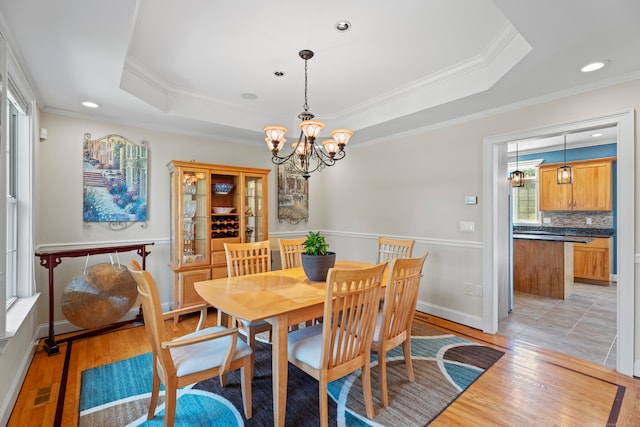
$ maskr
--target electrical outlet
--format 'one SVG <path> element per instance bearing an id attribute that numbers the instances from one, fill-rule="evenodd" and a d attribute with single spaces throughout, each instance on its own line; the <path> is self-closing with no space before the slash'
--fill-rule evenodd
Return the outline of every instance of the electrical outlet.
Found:
<path id="1" fill-rule="evenodd" d="M 464 291 L 465 295 L 473 295 L 473 285 L 470 283 L 465 283 L 464 287 Z"/>
<path id="2" fill-rule="evenodd" d="M 587 219 L 586 217 L 586 223 L 587 225 L 591 225 L 592 223 L 592 218 L 588 217 Z"/>
<path id="3" fill-rule="evenodd" d="M 480 284 L 476 284 L 475 287 L 475 295 L 479 297 L 482 297 L 483 295 L 483 286 Z"/>

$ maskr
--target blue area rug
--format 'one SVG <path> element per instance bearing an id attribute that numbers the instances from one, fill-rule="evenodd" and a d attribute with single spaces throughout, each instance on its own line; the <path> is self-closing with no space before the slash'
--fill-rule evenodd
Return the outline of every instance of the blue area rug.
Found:
<path id="1" fill-rule="evenodd" d="M 380 399 L 376 353 L 372 354 L 372 380 L 376 418 L 370 421 L 365 414 L 359 374 L 353 374 L 329 384 L 330 404 L 329 413 L 330 425 L 347 426 L 423 426 L 428 424 L 487 369 L 502 356 L 502 352 L 453 335 L 449 335 L 423 325 L 415 324 L 412 339 L 412 354 L 416 383 L 408 383 L 400 347 L 388 353 L 388 381 L 390 406 L 383 409 Z M 164 419 L 163 392 L 154 419 L 146 420 L 151 386 L 151 353 L 91 369 L 82 372 L 79 426 L 162 426 Z M 228 374 L 228 386 L 221 389 L 218 377 L 179 390 L 175 426 L 273 426 L 271 379 L 271 348 L 269 344 L 257 342 L 255 374 L 253 384 L 253 417 L 249 421 L 244 419 L 241 400 L 239 371 Z M 295 367 L 289 364 L 286 426 L 319 426 L 318 382 Z"/>

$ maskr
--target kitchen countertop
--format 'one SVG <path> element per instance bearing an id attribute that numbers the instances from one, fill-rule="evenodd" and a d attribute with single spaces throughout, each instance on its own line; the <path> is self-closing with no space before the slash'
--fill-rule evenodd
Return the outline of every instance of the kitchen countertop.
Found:
<path id="1" fill-rule="evenodd" d="M 513 232 L 523 233 L 535 235 L 573 236 L 603 237 L 604 238 L 615 236 L 615 230 L 608 228 L 596 228 L 562 227 L 527 226 L 513 226 Z"/>
<path id="2" fill-rule="evenodd" d="M 558 235 L 546 234 L 531 234 L 518 232 L 513 234 L 513 238 L 516 239 L 540 240 L 549 241 L 563 242 L 574 243 L 588 243 L 594 240 L 594 238 L 586 237 L 575 237 Z"/>

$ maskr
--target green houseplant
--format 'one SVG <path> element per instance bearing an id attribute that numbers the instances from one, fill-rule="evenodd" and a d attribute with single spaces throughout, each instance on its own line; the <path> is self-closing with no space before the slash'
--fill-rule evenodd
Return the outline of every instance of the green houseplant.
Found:
<path id="1" fill-rule="evenodd" d="M 306 240 L 302 243 L 305 250 L 302 254 L 302 266 L 305 273 L 309 280 L 316 281 L 325 281 L 329 269 L 335 265 L 335 252 L 328 251 L 329 244 L 326 241 L 325 237 L 318 232 L 309 231 Z"/>

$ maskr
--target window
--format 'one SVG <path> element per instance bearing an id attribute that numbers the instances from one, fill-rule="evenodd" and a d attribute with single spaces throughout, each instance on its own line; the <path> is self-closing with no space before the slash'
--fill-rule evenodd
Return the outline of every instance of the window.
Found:
<path id="1" fill-rule="evenodd" d="M 5 349 L 28 316 L 37 300 L 38 295 L 35 291 L 34 269 L 33 212 L 32 187 L 34 128 L 34 119 L 31 113 L 37 109 L 34 95 L 7 44 L 0 33 L 0 226 L 1 232 L 0 239 L 0 353 Z"/>
<path id="2" fill-rule="evenodd" d="M 14 302 L 17 295 L 17 273 L 18 229 L 18 179 L 17 175 L 18 167 L 17 147 L 18 147 L 19 112 L 15 104 L 9 100 L 8 105 L 9 116 L 8 125 L 8 138 L 6 146 L 6 156 L 7 174 L 6 178 L 7 188 L 6 237 L 7 235 L 6 246 L 6 304 L 8 308 Z"/>
<path id="3" fill-rule="evenodd" d="M 538 197 L 538 166 L 542 163 L 542 159 L 537 160 L 523 161 L 518 162 L 518 169 L 525 173 L 525 183 L 524 187 L 512 188 L 512 220 L 513 224 L 540 224 L 540 219 Z M 509 163 L 508 168 L 510 173 L 516 169 L 516 163 Z"/>

